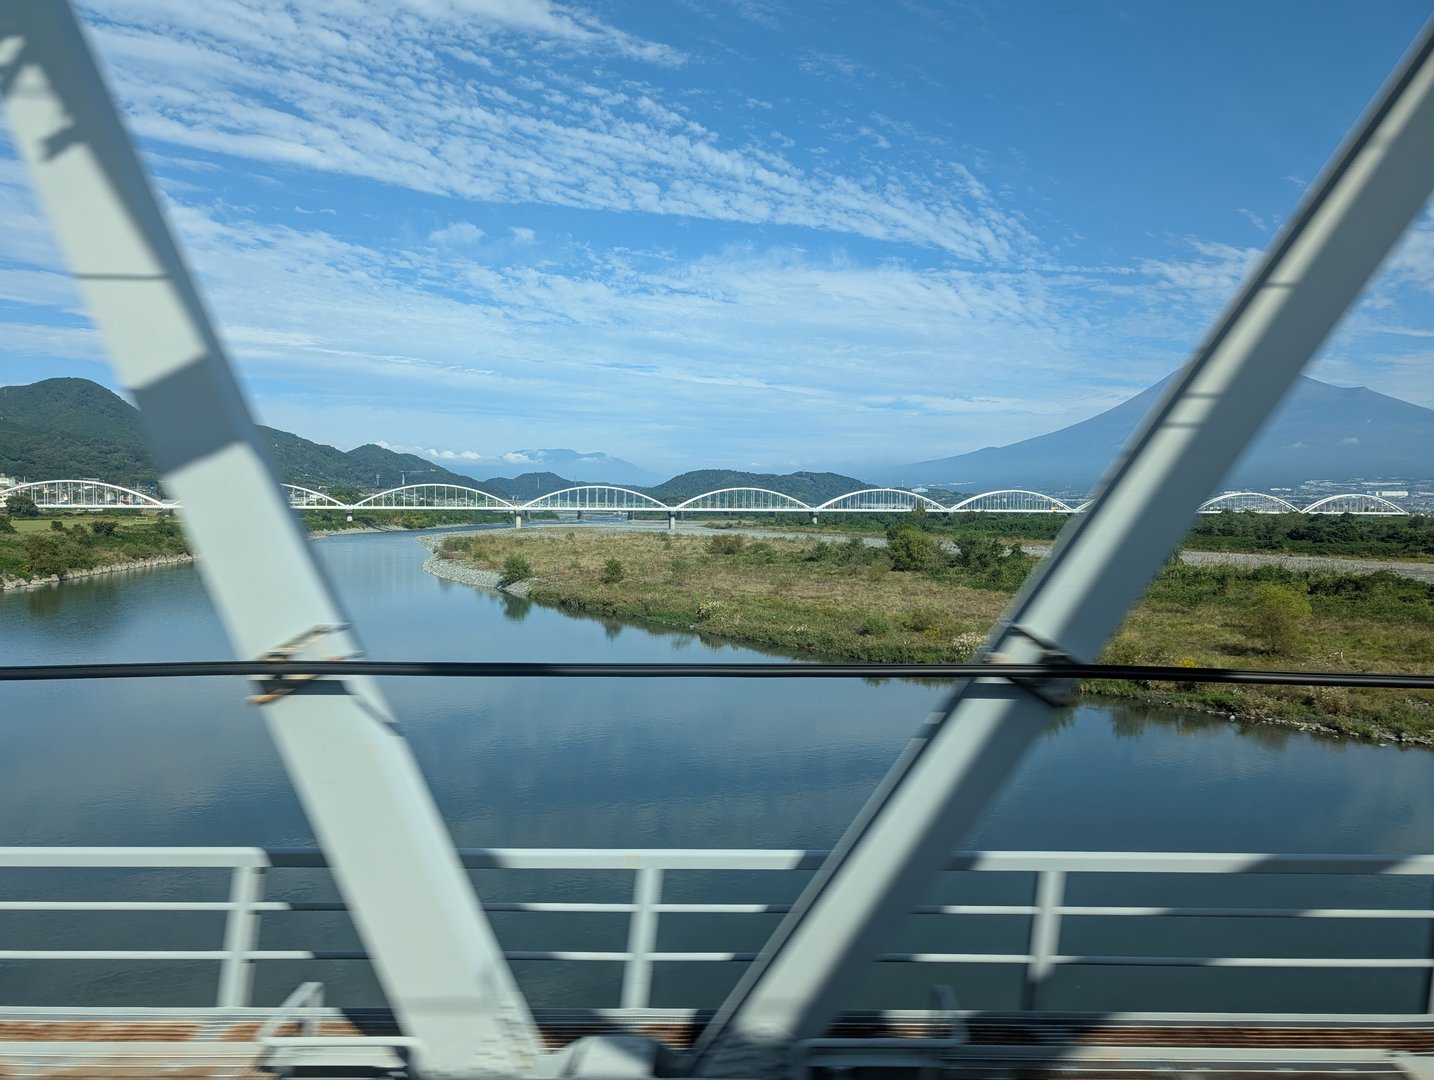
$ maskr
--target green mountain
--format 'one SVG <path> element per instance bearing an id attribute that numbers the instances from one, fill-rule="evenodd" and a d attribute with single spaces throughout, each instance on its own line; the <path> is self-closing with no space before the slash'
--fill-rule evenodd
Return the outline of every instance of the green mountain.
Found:
<path id="1" fill-rule="evenodd" d="M 0 473 L 28 479 L 97 478 L 130 487 L 153 486 L 158 479 L 135 409 L 112 392 L 88 380 L 61 377 L 25 386 L 0 387 Z"/>
<path id="2" fill-rule="evenodd" d="M 683 473 L 655 487 L 645 489 L 648 494 L 671 504 L 708 492 L 731 487 L 755 487 L 776 491 L 814 506 L 838 496 L 871 486 L 857 479 L 834 473 L 797 472 L 784 475 L 708 469 Z"/>
<path id="3" fill-rule="evenodd" d="M 58 378 L 23 386 L 0 386 L 0 473 L 30 480 L 95 478 L 133 488 L 153 489 L 159 478 L 140 423 L 138 410 L 104 387 L 84 379 Z M 449 483 L 476 488 L 521 503 L 578 483 L 549 471 L 480 480 L 444 469 L 431 460 L 369 444 L 345 452 L 278 429 L 261 427 L 271 459 L 285 482 L 316 489 L 349 488 L 365 493 L 411 483 Z M 778 491 L 813 505 L 869 485 L 835 473 L 796 472 L 789 475 L 703 469 L 680 475 L 645 491 L 668 504 L 725 487 L 757 487 Z"/>
<path id="4" fill-rule="evenodd" d="M 159 476 L 141 427 L 138 410 L 107 389 L 86 379 L 58 378 L 23 386 L 0 387 L 0 473 L 28 479 L 95 478 L 129 487 L 154 488 Z M 274 428 L 259 428 L 283 481 L 312 488 L 346 486 L 365 491 L 397 486 L 406 481 L 472 485 L 472 479 L 449 471 L 417 455 L 399 454 L 371 444 L 346 453 Z"/>

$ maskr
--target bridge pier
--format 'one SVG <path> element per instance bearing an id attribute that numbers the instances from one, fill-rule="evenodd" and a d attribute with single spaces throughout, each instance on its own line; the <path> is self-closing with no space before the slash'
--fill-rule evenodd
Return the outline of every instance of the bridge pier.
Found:
<path id="1" fill-rule="evenodd" d="M 667 517 L 667 527 L 669 531 L 675 531 L 676 519 L 676 515 L 673 513 L 669 513 Z"/>
<path id="2" fill-rule="evenodd" d="M 816 513 L 812 513 L 810 520 L 810 524 L 814 525 L 818 524 L 818 516 Z"/>
<path id="3" fill-rule="evenodd" d="M 514 529 L 520 529 L 522 525 L 522 516 L 521 512 L 514 512 Z"/>

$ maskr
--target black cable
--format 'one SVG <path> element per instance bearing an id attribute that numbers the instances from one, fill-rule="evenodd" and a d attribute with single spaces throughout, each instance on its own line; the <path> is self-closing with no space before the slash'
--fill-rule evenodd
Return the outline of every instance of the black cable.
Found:
<path id="1" fill-rule="evenodd" d="M 1281 671 L 1144 665 L 1037 664 L 798 663 L 794 662 L 733 663 L 492 663 L 434 662 L 268 660 L 0 666 L 0 682 L 93 679 L 241 676 L 279 678 L 304 675 L 343 676 L 537 678 L 911 678 L 941 680 L 990 677 L 1027 680 L 1160 681 L 1173 682 L 1329 686 L 1434 690 L 1434 674 Z"/>

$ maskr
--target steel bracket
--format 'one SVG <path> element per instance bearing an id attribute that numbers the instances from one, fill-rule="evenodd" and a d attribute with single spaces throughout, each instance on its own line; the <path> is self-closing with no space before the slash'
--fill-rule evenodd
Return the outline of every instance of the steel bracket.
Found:
<path id="1" fill-rule="evenodd" d="M 278 663 L 306 660 L 318 660 L 335 661 L 352 659 L 362 654 L 356 651 L 338 652 L 320 647 L 329 637 L 349 631 L 349 624 L 320 625 L 263 654 L 259 660 Z M 247 698 L 251 704 L 266 705 L 296 691 L 306 684 L 322 677 L 314 674 L 294 673 L 278 673 L 253 677 L 252 681 L 263 689 Z"/>
<path id="2" fill-rule="evenodd" d="M 1008 626 L 1000 639 L 1000 646 L 1010 646 L 1012 637 L 1024 638 L 1036 647 L 1037 655 L 1034 659 L 1028 656 L 1017 658 L 1004 651 L 993 652 L 987 658 L 992 665 L 1035 663 L 1057 665 L 1072 665 L 1077 661 L 1057 644 L 1024 626 L 1013 624 Z M 1064 708 L 1074 703 L 1076 680 L 1053 675 L 1032 677 L 1008 678 L 1010 682 L 1027 691 L 1054 708 Z"/>

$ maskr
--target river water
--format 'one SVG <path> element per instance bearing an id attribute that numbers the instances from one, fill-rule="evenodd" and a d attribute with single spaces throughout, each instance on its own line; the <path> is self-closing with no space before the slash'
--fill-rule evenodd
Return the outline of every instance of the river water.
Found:
<path id="1" fill-rule="evenodd" d="M 406 680 L 389 680 L 384 687 L 459 846 L 829 847 L 942 692 L 908 682 L 677 680 Z M 1082 706 L 1053 724 L 962 848 L 1425 853 L 1434 838 L 1434 754 L 1120 707 Z M 0 689 L 5 751 L 0 757 L 0 845 L 311 845 L 314 838 L 241 679 L 7 684 Z M 420 569 L 428 553 L 412 533 L 334 535 L 315 543 L 372 658 L 385 660 L 584 661 L 741 660 L 757 654 L 683 634 L 570 617 L 520 600 L 437 580 Z M 228 647 L 194 569 L 186 566 L 107 576 L 40 591 L 0 595 L 0 662 L 9 664 L 223 658 Z M 162 976 L 131 976 L 101 962 L 70 963 L 61 975 L 13 962 L 0 965 L 0 1001 L 143 1003 L 161 991 L 202 1001 L 212 990 L 213 965 L 170 965 Z M 1348 974 L 1324 990 L 1305 977 L 1283 986 L 1290 1007 L 1408 1010 L 1425 974 Z M 79 927 L 52 914 L 6 912 L 0 922 L 0 947 L 102 948 L 118 924 Z M 573 993 L 607 995 L 616 977 L 554 972 L 554 964 L 520 966 L 519 976 L 538 1002 L 570 1004 Z M 1202 970 L 1206 982 L 1176 993 L 1156 978 L 1142 1007 L 1172 1007 L 1214 996 L 1236 1008 L 1245 992 Z M 1425 879 L 1386 880 L 1358 901 L 1338 882 L 1317 900 L 1430 905 Z M 325 969 L 333 1000 L 373 1004 L 378 991 L 360 964 L 339 961 Z M 1013 972 L 958 973 L 962 995 L 1009 1005 Z M 1054 1003 L 1100 1000 L 1106 985 L 1096 972 L 1060 972 Z M 298 980 L 297 964 L 262 964 L 256 997 L 275 999 Z M 659 995 L 690 993 L 709 1004 L 731 971 L 689 984 L 674 976 L 658 981 Z M 214 920 L 167 917 L 165 933 L 213 949 Z M 1427 949 L 1427 925 L 1407 921 L 1376 940 L 1393 951 Z M 888 1004 L 918 1004 L 885 965 L 868 990 Z M 977 937 L 1022 952 L 1024 929 L 975 921 Z M 622 948 L 620 919 L 603 945 L 564 939 L 557 948 Z M 1110 948 L 1128 933 L 1109 926 L 1080 948 Z M 13 876 L 0 878 L 0 896 L 34 895 Z M 168 895 L 174 884 L 134 881 L 143 896 Z M 265 948 L 299 933 L 266 924 Z M 1028 880 L 1008 883 L 1007 899 L 1024 903 Z M 67 879 L 58 874 L 45 896 L 66 895 Z M 1312 933 L 1345 937 L 1350 931 L 1327 924 Z M 313 883 L 293 895 L 322 896 L 325 886 Z M 1268 1005 L 1268 983 L 1248 993 Z M 568 935 L 600 932 L 593 919 Z M 1241 932 L 1254 941 L 1266 930 L 1252 924 Z"/>

